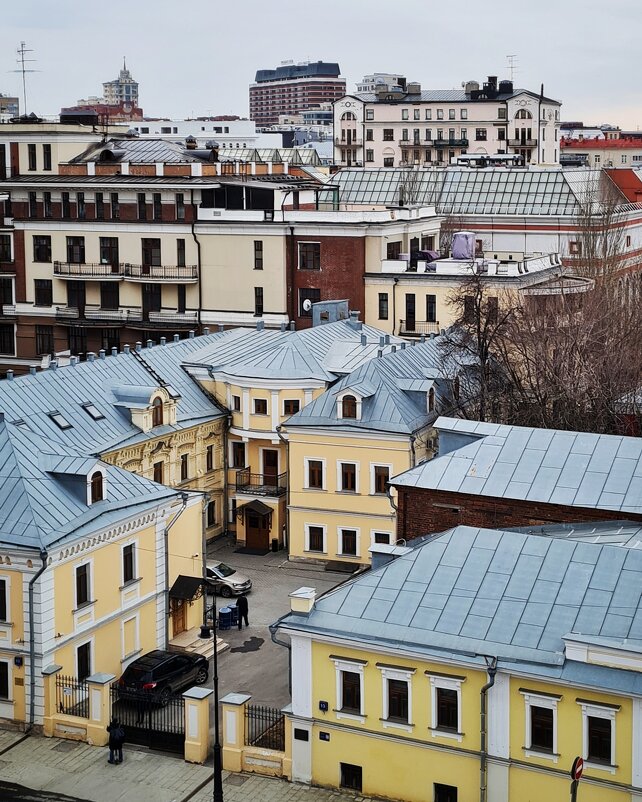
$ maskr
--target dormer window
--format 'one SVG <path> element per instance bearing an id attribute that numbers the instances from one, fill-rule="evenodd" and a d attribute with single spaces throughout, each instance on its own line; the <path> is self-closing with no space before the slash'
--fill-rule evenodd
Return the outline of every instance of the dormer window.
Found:
<path id="1" fill-rule="evenodd" d="M 152 426 L 159 426 L 163 424 L 163 402 L 160 397 L 156 397 L 153 402 L 152 407 Z"/>
<path id="2" fill-rule="evenodd" d="M 355 397 L 351 395 L 347 395 L 342 398 L 341 404 L 342 412 L 342 418 L 357 419 L 357 401 Z"/>
<path id="3" fill-rule="evenodd" d="M 428 412 L 433 412 L 435 409 L 435 392 L 434 388 L 430 388 L 428 393 L 427 402 Z"/>
<path id="4" fill-rule="evenodd" d="M 91 504 L 104 500 L 104 492 L 103 475 L 101 471 L 97 471 L 92 474 L 90 481 L 91 487 Z"/>

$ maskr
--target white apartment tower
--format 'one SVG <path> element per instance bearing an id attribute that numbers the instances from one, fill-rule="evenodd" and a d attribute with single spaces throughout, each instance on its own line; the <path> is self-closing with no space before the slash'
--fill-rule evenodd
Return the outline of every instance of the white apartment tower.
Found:
<path id="1" fill-rule="evenodd" d="M 113 105 L 128 104 L 134 107 L 139 107 L 139 84 L 133 79 L 129 70 L 127 69 L 125 59 L 123 59 L 123 66 L 117 79 L 103 83 L 103 88 L 104 102 L 109 105 Z"/>

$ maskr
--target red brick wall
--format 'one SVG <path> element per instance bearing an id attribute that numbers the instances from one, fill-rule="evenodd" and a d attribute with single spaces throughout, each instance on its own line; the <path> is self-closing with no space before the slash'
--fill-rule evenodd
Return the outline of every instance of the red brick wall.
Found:
<path id="1" fill-rule="evenodd" d="M 364 277 L 365 267 L 365 239 L 361 237 L 297 236 L 295 228 L 294 238 L 288 237 L 287 254 L 289 298 L 291 319 L 295 320 L 297 329 L 311 326 L 311 317 L 299 317 L 299 288 L 319 288 L 321 300 L 331 300 L 348 299 L 350 309 L 365 311 Z M 320 256 L 321 270 L 298 270 L 298 242 L 317 242 L 321 243 Z"/>
<path id="2" fill-rule="evenodd" d="M 449 529 L 460 524 L 488 528 L 503 528 L 554 523 L 628 519 L 642 521 L 642 514 L 635 514 L 517 500 L 513 500 L 413 488 L 399 488 L 397 526 L 397 537 L 408 539 Z"/>

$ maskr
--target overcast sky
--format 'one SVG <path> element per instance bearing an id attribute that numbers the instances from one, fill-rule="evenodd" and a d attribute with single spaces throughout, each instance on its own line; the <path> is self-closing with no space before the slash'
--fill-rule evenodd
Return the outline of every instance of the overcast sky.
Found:
<path id="1" fill-rule="evenodd" d="M 21 82 L 14 59 L 21 40 L 34 50 L 30 67 L 40 71 L 27 76 L 27 111 L 49 116 L 85 97 L 102 94 L 102 82 L 116 78 L 125 55 L 133 77 L 140 83 L 140 102 L 147 116 L 178 117 L 211 114 L 248 114 L 248 88 L 257 69 L 277 67 L 282 60 L 338 61 L 349 92 L 363 75 L 373 72 L 396 72 L 420 82 L 423 88 L 459 88 L 464 80 L 484 80 L 488 74 L 509 79 L 507 54 L 516 54 L 515 85 L 537 91 L 543 82 L 546 94 L 563 102 L 562 119 L 597 123 L 608 122 L 632 129 L 642 126 L 642 90 L 641 73 L 642 7 L 640 0 L 489 0 L 485 2 L 434 3 L 427 0 L 298 0 L 107 0 L 4 0 L 1 12 L 0 93 L 19 93 Z"/>

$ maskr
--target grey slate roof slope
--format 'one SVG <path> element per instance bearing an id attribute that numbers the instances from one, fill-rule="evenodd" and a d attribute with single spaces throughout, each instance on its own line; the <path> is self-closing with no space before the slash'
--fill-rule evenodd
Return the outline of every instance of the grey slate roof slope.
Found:
<path id="1" fill-rule="evenodd" d="M 23 428 L 0 421 L 0 543 L 27 548 L 46 549 L 65 540 L 82 536 L 111 525 L 120 520 L 129 508 L 146 507 L 178 495 L 175 491 L 134 474 L 87 457 L 80 451 L 27 431 Z M 98 464 L 105 475 L 105 499 L 88 506 L 86 502 L 86 476 Z"/>
<path id="2" fill-rule="evenodd" d="M 508 499 L 518 499 L 569 506 L 614 510 L 642 516 L 642 438 L 540 429 L 444 418 L 439 418 L 434 426 L 446 437 L 459 436 L 463 446 L 443 454 L 427 461 L 392 479 L 391 484 L 400 487 L 415 487 Z"/>
<path id="3" fill-rule="evenodd" d="M 109 161 L 114 162 L 155 163 L 178 163 L 199 162 L 203 160 L 193 156 L 183 145 L 165 139 L 141 138 L 133 137 L 129 138 L 113 138 L 105 142 L 92 145 L 83 152 L 70 160 L 70 163 L 96 162 L 101 160 L 101 154 L 107 152 L 110 156 Z"/>
<path id="4" fill-rule="evenodd" d="M 350 430 L 370 430 L 404 434 L 409 434 L 426 425 L 437 415 L 427 410 L 427 394 L 432 386 L 435 390 L 437 404 L 448 401 L 448 383 L 444 376 L 443 358 L 439 348 L 439 337 L 389 354 L 381 358 L 372 359 L 341 379 L 327 391 L 287 420 L 287 427 L 319 426 Z M 360 419 L 342 419 L 337 416 L 337 394 L 350 389 L 362 398 Z"/>
<path id="5" fill-rule="evenodd" d="M 0 383 L 0 408 L 9 422 L 21 420 L 30 431 L 95 454 L 125 445 L 137 443 L 150 437 L 132 423 L 128 409 L 139 405 L 145 394 L 161 384 L 171 385 L 172 392 L 178 396 L 177 423 L 154 428 L 152 436 L 167 434 L 224 414 L 181 367 L 181 359 L 193 349 L 217 341 L 219 334 L 212 334 L 192 340 L 187 340 L 143 350 L 139 353 L 121 354 L 52 370 L 47 370 Z M 71 426 L 63 430 L 59 428 L 49 415 L 57 410 Z M 96 421 L 82 405 L 90 401 L 103 417 Z M 132 402 L 129 393 L 137 393 L 137 403 Z"/>
<path id="6" fill-rule="evenodd" d="M 379 569 L 368 572 L 320 597 L 308 617 L 293 612 L 282 621 L 281 626 L 340 637 L 369 645 L 401 648 L 425 655 L 455 655 L 473 660 L 480 655 L 496 655 L 502 665 L 519 662 L 528 673 L 568 676 L 573 672 L 609 677 L 610 685 L 624 684 L 642 694 L 642 674 L 566 663 L 563 638 L 568 635 L 621 648 L 642 649 L 642 550 L 516 533 L 461 526 L 416 544 L 413 550 Z"/>

